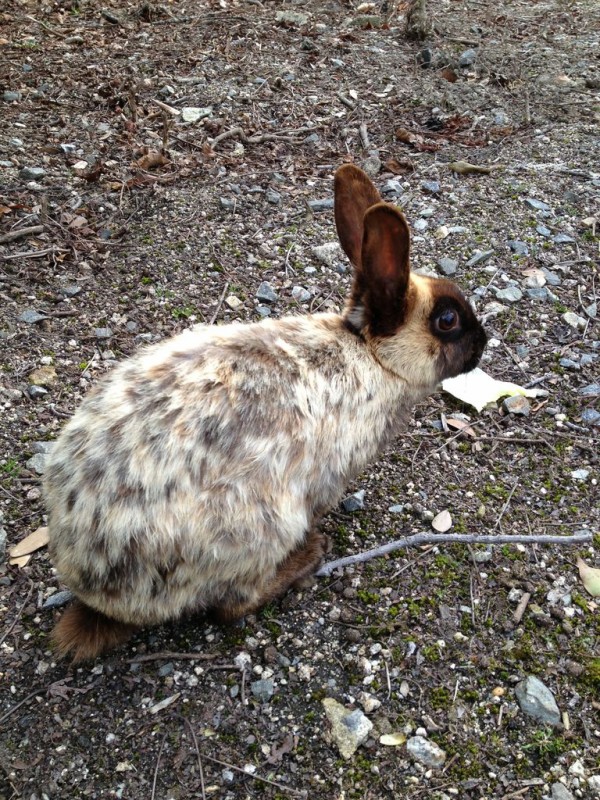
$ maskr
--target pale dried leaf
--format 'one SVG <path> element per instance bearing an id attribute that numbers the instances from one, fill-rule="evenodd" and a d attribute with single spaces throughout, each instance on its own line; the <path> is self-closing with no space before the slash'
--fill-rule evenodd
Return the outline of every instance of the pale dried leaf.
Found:
<path id="1" fill-rule="evenodd" d="M 450 514 L 448 510 L 443 510 L 435 516 L 431 523 L 433 529 L 440 533 L 445 533 L 451 528 L 452 524 L 452 519 Z"/>
<path id="2" fill-rule="evenodd" d="M 406 743 L 406 737 L 403 733 L 397 732 L 399 733 L 386 734 L 382 735 L 379 740 L 379 743 L 386 746 L 400 746 Z"/>
<path id="3" fill-rule="evenodd" d="M 149 152 L 136 161 L 136 165 L 142 169 L 147 170 L 160 166 L 163 166 L 169 164 L 169 160 L 165 156 L 158 152 Z"/>
<path id="4" fill-rule="evenodd" d="M 472 438 L 476 438 L 476 434 L 470 424 L 460 419 L 454 418 L 446 418 L 446 424 L 448 428 L 452 428 L 455 430 L 459 430 Z"/>
<path id="5" fill-rule="evenodd" d="M 600 597 L 600 569 L 592 568 L 578 556 L 577 563 L 580 577 L 587 592 L 594 597 Z"/>
<path id="6" fill-rule="evenodd" d="M 546 396 L 547 391 L 539 389 L 526 389 L 514 383 L 496 380 L 478 367 L 470 372 L 442 381 L 442 389 L 460 400 L 471 405 L 480 411 L 490 403 L 495 403 L 500 397 L 520 395 L 530 397 Z"/>
<path id="7" fill-rule="evenodd" d="M 39 527 L 39 528 L 14 546 L 9 552 L 10 559 L 14 559 L 28 555 L 48 544 L 49 539 L 47 527 Z"/>

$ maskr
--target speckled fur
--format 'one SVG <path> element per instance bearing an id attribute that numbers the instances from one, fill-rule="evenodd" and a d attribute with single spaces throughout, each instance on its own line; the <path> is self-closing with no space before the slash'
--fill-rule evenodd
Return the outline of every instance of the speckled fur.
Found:
<path id="1" fill-rule="evenodd" d="M 449 347 L 431 333 L 429 318 L 437 297 L 447 294 L 468 306 L 454 285 L 408 274 L 408 241 L 401 243 L 406 264 L 377 266 L 377 253 L 366 277 L 364 258 L 352 243 L 344 245 L 356 268 L 355 288 L 344 315 L 324 314 L 218 327 L 200 326 L 144 350 L 117 367 L 86 399 L 60 436 L 50 457 L 45 480 L 51 555 L 61 577 L 92 615 L 100 615 L 93 644 L 77 646 L 78 637 L 85 638 L 85 613 L 80 606 L 58 626 L 56 636 L 60 651 L 90 658 L 118 641 L 100 632 L 112 620 L 135 625 L 155 624 L 191 611 L 213 608 L 227 619 L 267 602 L 316 566 L 323 551 L 315 527 L 321 515 L 337 503 L 347 483 L 361 471 L 391 437 L 416 403 L 443 378 L 477 362 L 486 338 L 471 311 L 462 341 Z M 336 221 L 344 244 L 344 226 L 361 225 L 345 238 L 360 243 L 363 217 L 377 197 L 371 183 L 353 193 L 349 187 L 364 175 L 354 167 L 343 167 L 336 178 Z M 388 270 L 406 268 L 407 287 L 388 309 L 373 308 L 388 291 L 367 290 L 383 268 L 386 282 L 397 280 Z M 387 226 L 387 206 L 373 213 L 369 231 Z M 392 335 L 373 334 L 371 328 L 386 330 L 396 315 L 399 320 Z"/>

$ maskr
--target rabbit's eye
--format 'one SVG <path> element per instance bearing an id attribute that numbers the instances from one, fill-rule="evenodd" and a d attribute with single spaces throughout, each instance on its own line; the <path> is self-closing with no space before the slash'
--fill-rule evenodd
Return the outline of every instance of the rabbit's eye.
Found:
<path id="1" fill-rule="evenodd" d="M 454 330 L 459 327 L 460 321 L 458 313 L 452 309 L 446 309 L 435 319 L 436 326 L 440 332 L 449 332 Z"/>

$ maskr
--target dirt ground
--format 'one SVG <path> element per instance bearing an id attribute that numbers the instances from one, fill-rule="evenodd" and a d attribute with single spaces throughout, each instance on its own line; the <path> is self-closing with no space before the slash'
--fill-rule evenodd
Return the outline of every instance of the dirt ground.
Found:
<path id="1" fill-rule="evenodd" d="M 430 2 L 432 27 L 424 44 L 406 39 L 404 5 L 268 0 L 151 3 L 6 0 L 0 10 L 0 506 L 7 543 L 0 537 L 0 800 L 58 798 L 361 798 L 559 798 L 600 796 L 600 610 L 579 579 L 576 558 L 600 568 L 598 469 L 600 342 L 597 307 L 599 238 L 600 8 L 595 0 Z M 40 487 L 45 449 L 93 383 L 118 360 L 191 324 L 341 308 L 351 277 L 343 257 L 324 262 L 312 248 L 336 241 L 331 204 L 333 171 L 346 160 L 365 166 L 387 198 L 403 207 L 413 231 L 413 268 L 450 273 L 475 304 L 491 338 L 481 366 L 496 377 L 546 390 L 519 415 L 498 404 L 479 413 L 444 393 L 420 404 L 408 429 L 348 491 L 365 490 L 363 510 L 335 510 L 323 521 L 336 557 L 357 553 L 410 533 L 431 530 L 431 516 L 448 509 L 455 533 L 593 533 L 590 544 L 574 547 L 449 545 L 407 550 L 345 569 L 247 619 L 244 627 L 221 628 L 196 620 L 142 632 L 122 649 L 79 669 L 54 659 L 48 635 L 60 609 L 44 606 L 62 587 L 43 548 L 23 568 L 8 564 L 8 550 L 45 521 Z M 346 760 L 332 738 L 322 702 L 326 697 L 362 711 L 374 726 L 364 744 Z M 562 721 L 554 726 L 524 713 L 514 689 L 531 674 L 540 678 L 556 700 Z M 445 751 L 445 762 L 435 768 L 414 758 L 402 741 L 422 734 Z M 448 166 L 456 160 L 493 168 L 487 173 L 459 174 Z M 256 297 L 264 280 L 278 296 L 271 304 Z M 467 434 L 446 423 L 452 417 L 471 421 Z M 381 735 L 400 733 L 396 747 L 381 743 Z"/>

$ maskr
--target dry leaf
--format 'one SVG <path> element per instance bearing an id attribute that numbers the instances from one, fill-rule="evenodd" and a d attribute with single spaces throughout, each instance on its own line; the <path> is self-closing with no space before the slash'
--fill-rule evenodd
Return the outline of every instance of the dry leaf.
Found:
<path id="1" fill-rule="evenodd" d="M 412 162 L 408 159 L 400 160 L 394 158 L 390 158 L 389 160 L 385 162 L 385 168 L 394 174 L 401 174 L 407 172 L 412 172 L 415 168 Z"/>
<path id="2" fill-rule="evenodd" d="M 391 734 L 385 734 L 379 737 L 379 743 L 387 746 L 400 746 L 406 743 L 406 736 L 402 733 L 393 733 Z"/>
<path id="3" fill-rule="evenodd" d="M 487 404 L 496 402 L 500 397 L 520 395 L 532 398 L 540 396 L 547 396 L 547 391 L 539 389 L 526 389 L 514 383 L 496 380 L 478 367 L 470 372 L 442 381 L 442 389 L 458 399 L 473 406 L 480 412 Z"/>
<path id="4" fill-rule="evenodd" d="M 577 563 L 580 577 L 586 590 L 592 597 L 600 597 L 600 569 L 596 569 L 591 567 L 578 556 Z"/>
<path id="5" fill-rule="evenodd" d="M 22 556 L 26 556 L 47 545 L 49 540 L 47 527 L 41 527 L 15 545 L 9 552 L 10 559 L 15 559 Z"/>
<path id="6" fill-rule="evenodd" d="M 446 421 L 447 426 L 456 430 L 459 430 L 472 438 L 476 438 L 476 434 L 470 424 L 460 419 L 454 418 L 447 418 Z"/>
<path id="7" fill-rule="evenodd" d="M 168 159 L 165 156 L 158 152 L 149 152 L 136 161 L 135 164 L 142 169 L 147 170 L 157 167 L 166 165 L 170 163 Z"/>
<path id="8" fill-rule="evenodd" d="M 433 529 L 440 533 L 444 533 L 448 531 L 452 526 L 452 519 L 450 514 L 448 510 L 444 510 L 435 516 L 431 523 Z"/>
<path id="9" fill-rule="evenodd" d="M 28 564 L 31 559 L 32 555 L 28 554 L 18 557 L 13 557 L 9 558 L 9 565 L 14 566 L 18 566 L 16 567 L 22 568 Z"/>
<path id="10" fill-rule="evenodd" d="M 454 83 L 458 80 L 458 76 L 456 72 L 450 67 L 446 67 L 440 73 L 442 78 L 449 82 Z"/>

